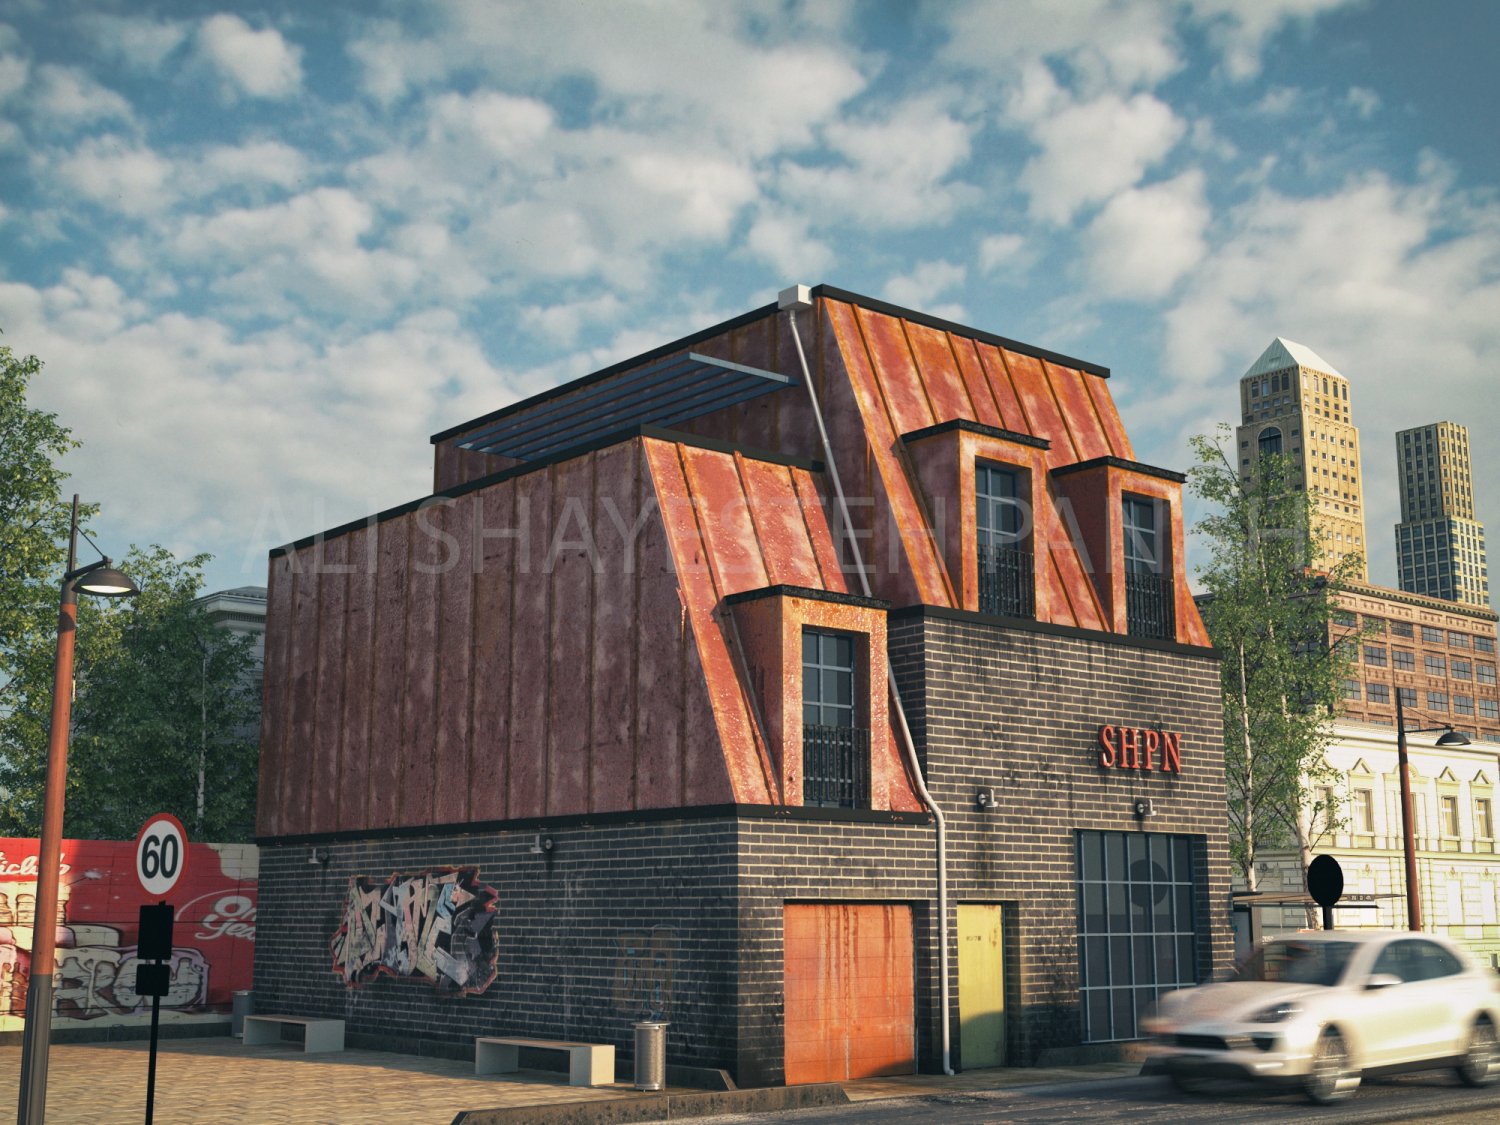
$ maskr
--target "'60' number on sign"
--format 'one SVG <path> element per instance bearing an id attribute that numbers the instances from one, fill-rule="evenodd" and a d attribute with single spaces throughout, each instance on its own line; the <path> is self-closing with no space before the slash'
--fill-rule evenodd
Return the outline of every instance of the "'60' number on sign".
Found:
<path id="1" fill-rule="evenodd" d="M 187 846 L 185 831 L 180 822 L 170 814 L 160 813 L 149 818 L 141 830 L 136 843 L 136 872 L 138 880 L 146 894 L 153 897 L 166 896 L 181 878 L 186 864 Z"/>

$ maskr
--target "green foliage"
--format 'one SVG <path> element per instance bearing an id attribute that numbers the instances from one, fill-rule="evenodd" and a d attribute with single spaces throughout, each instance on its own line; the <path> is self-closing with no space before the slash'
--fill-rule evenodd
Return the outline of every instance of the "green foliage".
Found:
<path id="1" fill-rule="evenodd" d="M 1205 595 L 1204 616 L 1213 644 L 1221 652 L 1231 857 L 1251 888 L 1255 886 L 1255 855 L 1264 848 L 1306 844 L 1305 810 L 1319 804 L 1329 779 L 1323 753 L 1331 734 L 1330 724 L 1350 662 L 1352 646 L 1330 641 L 1333 606 L 1360 561 L 1350 556 L 1328 571 L 1310 565 L 1324 555 L 1324 545 L 1311 523 L 1315 496 L 1293 485 L 1296 463 L 1284 454 L 1259 458 L 1252 478 L 1241 479 L 1227 426 L 1222 426 L 1216 439 L 1200 436 L 1192 440 L 1198 462 L 1191 474 L 1192 487 L 1214 507 L 1197 525 L 1210 557 L 1198 570 Z M 1326 825 L 1332 810 L 1321 809 L 1317 821 Z"/>
<path id="2" fill-rule="evenodd" d="M 227 842 L 248 839 L 253 824 L 259 705 L 250 640 L 215 626 L 196 604 L 207 555 L 180 561 L 160 547 L 132 551 L 120 564 L 143 591 L 134 599 L 79 598 L 74 670 L 75 683 L 64 833 L 73 838 L 131 838 L 149 813 L 168 810 L 180 817 L 193 839 Z M 77 444 L 53 416 L 26 406 L 26 386 L 42 365 L 0 347 L 0 834 L 35 835 L 39 832 L 57 635 L 59 587 L 66 560 L 70 512 L 60 493 L 65 477 L 55 460 Z"/>

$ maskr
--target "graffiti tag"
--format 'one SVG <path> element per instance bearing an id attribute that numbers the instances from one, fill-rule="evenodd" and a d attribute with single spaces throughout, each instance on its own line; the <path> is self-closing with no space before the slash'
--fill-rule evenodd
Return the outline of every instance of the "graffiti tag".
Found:
<path id="1" fill-rule="evenodd" d="M 383 974 L 427 979 L 442 993 L 470 994 L 484 992 L 497 975 L 498 948 L 494 926 L 497 890 L 479 883 L 477 867 L 433 869 L 409 875 L 395 874 L 380 883 L 359 875 L 350 879 L 340 926 L 330 942 L 334 968 L 352 988 Z"/>
<path id="2" fill-rule="evenodd" d="M 646 1014 L 652 1018 L 660 1018 L 667 1014 L 671 1004 L 673 985 L 673 965 L 676 936 L 672 929 L 657 927 L 646 933 L 628 933 L 617 936 L 618 948 L 613 975 L 613 999 L 615 1008 L 620 1011 Z"/>

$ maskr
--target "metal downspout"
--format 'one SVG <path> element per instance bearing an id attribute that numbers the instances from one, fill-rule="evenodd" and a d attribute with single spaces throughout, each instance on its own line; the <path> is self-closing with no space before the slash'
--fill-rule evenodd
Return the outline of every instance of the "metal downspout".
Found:
<path id="1" fill-rule="evenodd" d="M 887 658 L 886 665 L 889 692 L 894 704 L 903 747 L 915 779 L 919 795 L 934 816 L 936 832 L 942 1066 L 945 1074 L 954 1075 L 951 1058 L 946 839 L 946 822 L 941 810 L 929 791 L 918 759 L 891 664 Z M 786 310 L 809 398 L 814 413 L 826 464 L 835 493 L 845 533 L 853 552 L 860 583 L 866 598 L 872 595 L 825 424 L 797 326 L 797 308 L 812 308 L 810 294 L 805 286 L 795 286 L 779 294 L 778 305 Z"/>

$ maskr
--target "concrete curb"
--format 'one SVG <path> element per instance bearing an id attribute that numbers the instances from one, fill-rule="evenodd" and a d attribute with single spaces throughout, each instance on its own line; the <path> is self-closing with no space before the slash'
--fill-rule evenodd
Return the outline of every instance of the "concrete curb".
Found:
<path id="1" fill-rule="evenodd" d="M 835 1083 L 787 1087 L 773 1087 L 684 1094 L 646 1095 L 568 1104 L 521 1106 L 463 1111 L 453 1119 L 452 1125 L 624 1125 L 628 1123 L 687 1119 L 734 1113 L 770 1112 L 850 1104 L 843 1088 Z"/>

